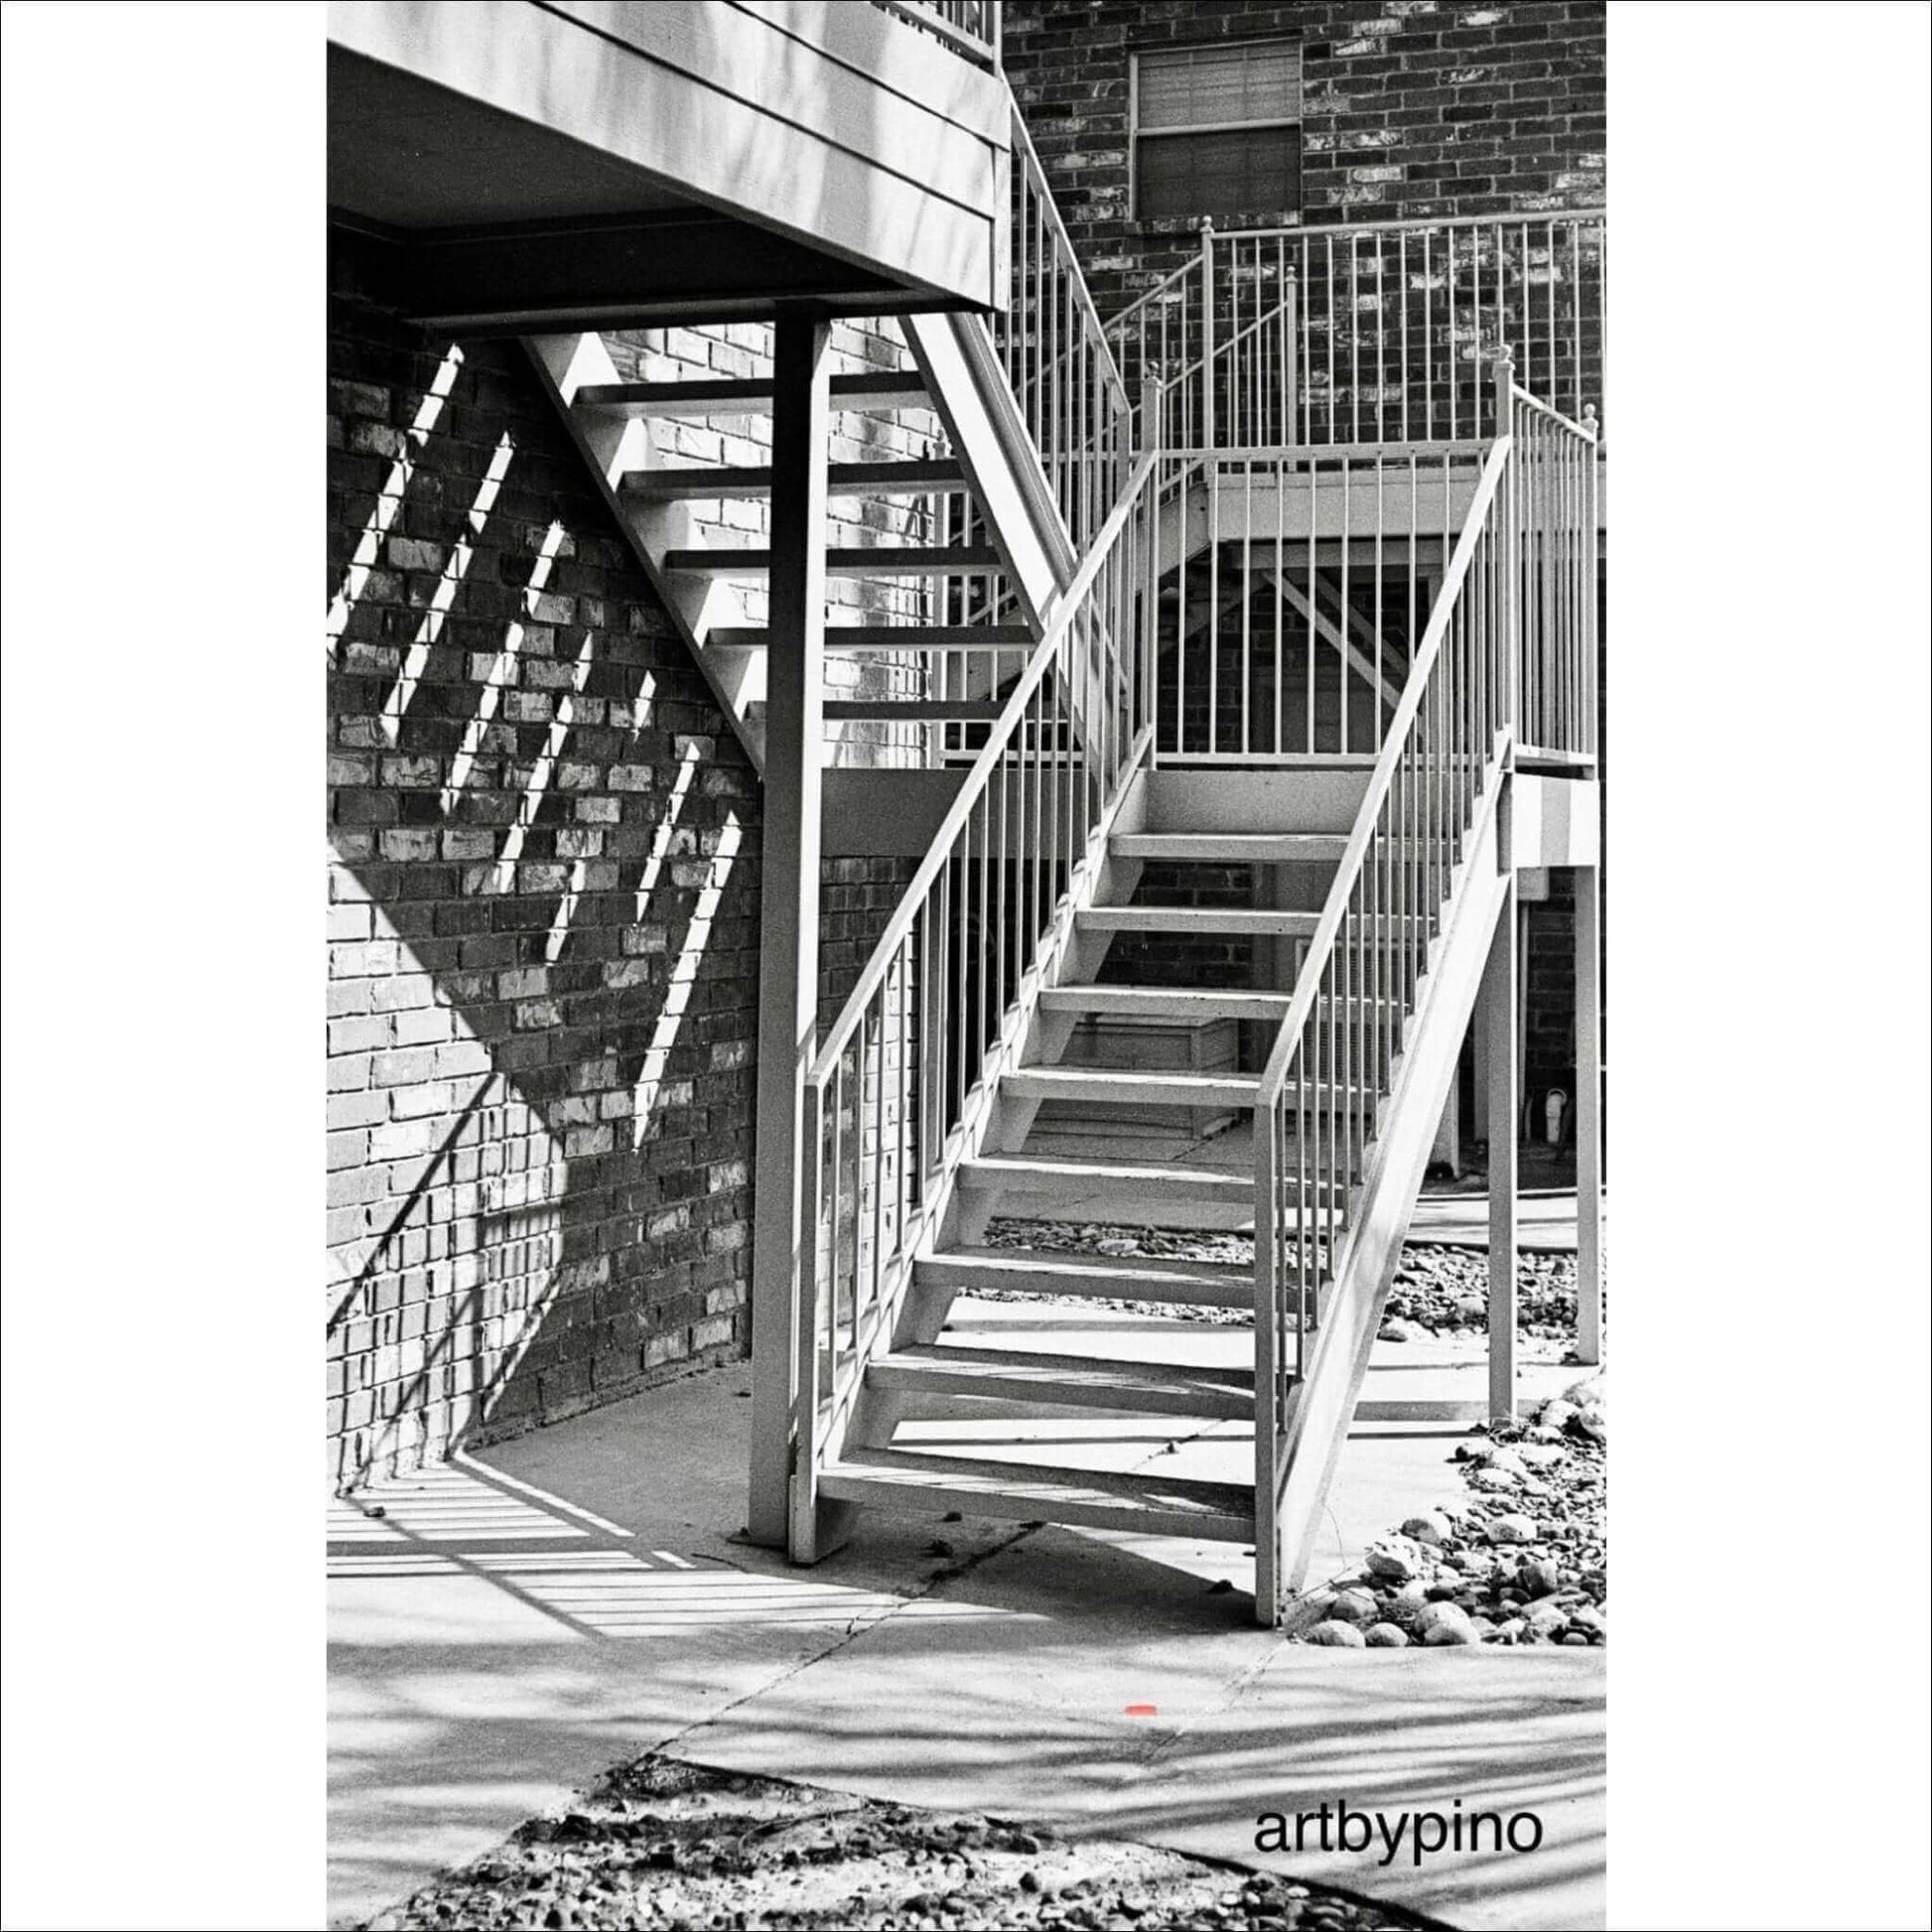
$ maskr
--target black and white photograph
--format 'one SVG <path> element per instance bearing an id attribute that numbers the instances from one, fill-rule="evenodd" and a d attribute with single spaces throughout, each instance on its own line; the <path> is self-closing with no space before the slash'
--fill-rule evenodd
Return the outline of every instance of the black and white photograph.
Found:
<path id="1" fill-rule="evenodd" d="M 1438 0 L 330 0 L 325 7 L 7 6 L 8 1681 L 42 1680 L 8 1746 L 8 1925 L 888 1932 L 1587 1932 L 1612 1926 L 1923 1926 L 1926 1682 L 1927 8 Z M 1863 1822 L 1831 1844 L 1790 1833 L 1838 1786 Z M 72 1062 L 38 989 L 70 960 Z M 95 1438 L 58 1519 L 48 1504 L 73 1434 Z M 68 521 L 75 563 L 49 569 L 32 531 Z"/>

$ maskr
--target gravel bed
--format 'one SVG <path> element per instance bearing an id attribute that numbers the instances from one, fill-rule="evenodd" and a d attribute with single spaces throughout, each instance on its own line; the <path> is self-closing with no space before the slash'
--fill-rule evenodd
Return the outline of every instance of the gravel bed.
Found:
<path id="1" fill-rule="evenodd" d="M 1432 1926 L 1433 1921 L 1331 1890 L 1119 1841 L 1070 1841 L 1000 1819 L 933 1813 L 761 1777 L 715 1771 L 648 1753 L 554 1812 L 526 1823 L 501 1846 L 370 1921 L 371 1928 L 580 1928 L 584 1932 L 621 1928 L 1132 1928 L 1152 1932 L 1190 1927 L 1235 1928 L 1242 1932 L 1359 1932 Z"/>
<path id="2" fill-rule="evenodd" d="M 1599 1371 L 1543 1406 L 1533 1423 L 1484 1425 L 1456 1449 L 1462 1494 L 1414 1517 L 1370 1547 L 1358 1572 L 1307 1595 L 1301 1641 L 1344 1647 L 1471 1644 L 1602 1646 L 1607 1638 L 1604 1522 L 1604 1460 L 1607 1430 L 1606 1383 Z"/>
<path id="3" fill-rule="evenodd" d="M 1482 1334 L 1487 1331 L 1487 1257 L 1479 1252 L 1430 1244 L 1406 1244 L 1385 1311 L 1381 1338 L 1394 1341 Z M 1253 1265 L 1253 1243 L 1250 1235 L 1003 1218 L 990 1222 L 985 1238 L 988 1246 L 1124 1257 L 1144 1257 Z M 1518 1328 L 1525 1335 L 1569 1343 L 1575 1338 L 1577 1318 L 1577 1273 L 1574 1253 L 1523 1253 L 1518 1265 Z M 1082 1303 L 1221 1325 L 1249 1325 L 1251 1317 L 1244 1311 L 1081 1298 Z M 1028 1301 L 1037 1296 L 997 1292 L 983 1299 Z"/>

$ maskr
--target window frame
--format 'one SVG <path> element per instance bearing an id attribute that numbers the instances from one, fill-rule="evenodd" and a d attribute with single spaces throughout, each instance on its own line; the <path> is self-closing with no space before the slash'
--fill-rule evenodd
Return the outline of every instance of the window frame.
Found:
<path id="1" fill-rule="evenodd" d="M 1217 218 L 1204 210 L 1191 215 L 1148 216 L 1141 207 L 1139 153 L 1142 141 L 1219 133 L 1264 131 L 1286 128 L 1300 132 L 1305 124 L 1305 114 L 1228 122 L 1211 122 L 1146 129 L 1141 126 L 1141 66 L 1143 59 L 1203 49 L 1230 51 L 1235 49 L 1293 47 L 1296 52 L 1297 105 L 1301 106 L 1306 77 L 1303 55 L 1304 41 L 1300 34 L 1278 34 L 1233 40 L 1185 42 L 1166 47 L 1147 46 L 1129 49 L 1128 173 L 1128 219 L 1138 223 L 1196 225 Z M 1241 209 L 1242 214 L 1278 214 L 1299 225 L 1302 210 L 1299 206 L 1292 209 Z M 1303 155 L 1297 154 L 1297 175 L 1299 180 Z"/>

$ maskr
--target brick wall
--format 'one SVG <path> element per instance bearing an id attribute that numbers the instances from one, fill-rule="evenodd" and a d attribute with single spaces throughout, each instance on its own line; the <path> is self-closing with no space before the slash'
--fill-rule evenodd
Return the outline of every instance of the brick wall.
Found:
<path id="1" fill-rule="evenodd" d="M 344 1484 L 564 1417 L 747 1350 L 754 1161 L 760 801 L 756 775 L 516 344 L 426 339 L 370 298 L 355 245 L 338 235 L 332 261 L 329 402 L 328 1468 Z M 822 871 L 821 1007 L 830 1022 L 899 896 L 908 865 L 836 860 Z M 758 373 L 767 331 L 724 330 L 613 344 L 638 374 Z M 848 417 L 833 456 L 924 453 L 924 423 Z M 842 324 L 833 367 L 901 365 L 893 335 Z M 898 531 L 923 510 L 868 505 L 836 538 L 853 543 Z M 725 440 L 678 428 L 678 461 L 759 462 Z M 712 504 L 713 536 L 754 540 L 764 504 Z M 861 730 L 840 751 L 844 762 L 891 762 L 906 749 Z M 844 659 L 849 687 L 878 695 L 903 673 Z"/>
<path id="2" fill-rule="evenodd" d="M 1003 29 L 1004 63 L 1101 313 L 1109 316 L 1195 251 L 1197 222 L 1130 220 L 1129 55 L 1135 49 L 1291 35 L 1301 37 L 1304 58 L 1303 221 L 1352 221 L 1596 207 L 1603 201 L 1605 12 L 1600 0 L 1523 0 L 1477 8 L 1420 0 L 1307 0 L 1306 4 L 1257 5 L 1251 0 L 1008 0 Z M 1271 225 L 1299 211 L 1260 207 L 1216 225 Z"/>
<path id="3" fill-rule="evenodd" d="M 328 1439 L 331 1477 L 342 1481 L 584 1409 L 677 1370 L 744 1351 L 751 1223 L 759 802 L 754 771 L 614 525 L 515 344 L 431 341 L 340 290 L 332 303 L 329 366 L 330 810 Z"/>

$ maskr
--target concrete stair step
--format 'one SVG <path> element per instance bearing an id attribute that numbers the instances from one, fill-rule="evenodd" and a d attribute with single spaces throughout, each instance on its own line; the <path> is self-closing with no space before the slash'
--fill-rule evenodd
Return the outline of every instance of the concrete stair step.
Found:
<path id="1" fill-rule="evenodd" d="M 1039 1465 L 933 1455 L 897 1449 L 850 1449 L 820 1474 L 819 1489 L 827 1497 L 915 1514 L 941 1514 L 955 1510 L 964 1516 L 1003 1521 L 1045 1522 L 1232 1542 L 1248 1542 L 1254 1533 L 1253 1493 L 1245 1486 L 1171 1477 L 1051 1468 Z"/>
<path id="2" fill-rule="evenodd" d="M 1022 1351 L 984 1349 L 937 1343 L 899 1348 L 868 1365 L 867 1383 L 882 1389 L 986 1398 L 1012 1402 L 1100 1409 L 1112 1412 L 1244 1421 L 1253 1415 L 1253 1371 L 1108 1360 Z"/>

